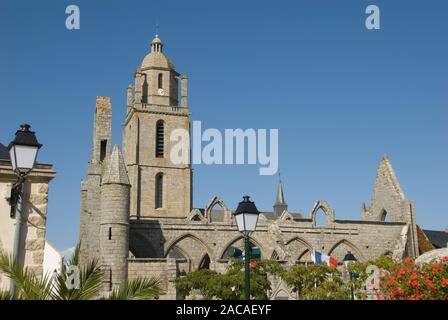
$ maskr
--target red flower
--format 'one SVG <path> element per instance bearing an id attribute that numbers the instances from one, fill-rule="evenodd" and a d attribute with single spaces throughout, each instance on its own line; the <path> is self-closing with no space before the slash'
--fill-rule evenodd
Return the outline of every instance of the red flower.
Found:
<path id="1" fill-rule="evenodd" d="M 444 288 L 447 286 L 448 286 L 448 279 L 446 278 L 442 278 L 441 286 Z"/>
<path id="2" fill-rule="evenodd" d="M 410 264 L 408 263 L 412 262 L 412 259 L 408 257 L 404 259 L 403 262 L 405 264 Z"/>
<path id="3" fill-rule="evenodd" d="M 397 294 L 399 295 L 403 295 L 404 293 L 403 289 L 399 288 L 397 290 Z"/>
<path id="4" fill-rule="evenodd" d="M 440 259 L 444 262 L 448 262 L 448 256 L 444 256 Z"/>
<path id="5" fill-rule="evenodd" d="M 391 277 L 389 281 L 391 285 L 394 285 L 395 283 L 395 278 L 393 277 Z"/>
<path id="6" fill-rule="evenodd" d="M 437 289 L 436 288 L 431 281 L 427 281 L 426 283 L 429 289 L 433 291 L 433 290 Z"/>

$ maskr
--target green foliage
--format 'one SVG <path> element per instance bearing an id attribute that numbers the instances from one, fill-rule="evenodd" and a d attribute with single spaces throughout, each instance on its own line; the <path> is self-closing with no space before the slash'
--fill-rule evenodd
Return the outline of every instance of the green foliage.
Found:
<path id="1" fill-rule="evenodd" d="M 52 277 L 46 276 L 40 279 L 32 272 L 27 268 L 22 268 L 19 263 L 4 253 L 0 253 L 0 271 L 13 281 L 16 286 L 16 296 L 12 297 L 10 293 L 4 292 L 0 292 L 0 300 L 13 299 L 38 300 L 88 300 L 98 298 L 103 285 L 104 274 L 98 265 L 97 260 L 93 260 L 81 266 L 79 259 L 80 253 L 80 245 L 78 244 L 73 255 L 67 265 L 78 266 L 80 273 L 80 279 L 79 288 L 69 289 L 66 284 L 67 276 L 65 269 L 53 279 Z M 112 292 L 110 299 L 148 299 L 161 294 L 160 281 L 154 278 L 140 278 L 124 283 Z"/>
<path id="2" fill-rule="evenodd" d="M 321 264 L 316 265 L 312 264 L 307 266 L 301 264 L 292 266 L 289 270 L 284 272 L 282 276 L 283 279 L 297 296 L 298 299 L 311 300 L 317 299 L 330 300 L 335 300 L 348 299 L 350 296 L 350 290 L 343 283 L 340 272 L 337 269 L 328 267 L 327 265 Z"/>
<path id="3" fill-rule="evenodd" d="M 218 274 L 207 269 L 191 272 L 185 276 L 177 279 L 175 285 L 180 298 L 184 299 L 195 290 L 198 290 L 204 299 L 240 300 L 244 299 L 245 279 L 244 262 L 239 260 L 232 260 L 231 265 L 225 274 Z M 250 280 L 251 288 L 251 295 L 253 299 L 268 299 L 267 293 L 271 288 L 271 284 L 268 278 L 268 274 L 275 275 L 279 275 L 283 270 L 277 261 L 265 260 L 256 260 L 256 266 L 251 268 Z"/>
<path id="4" fill-rule="evenodd" d="M 67 274 L 64 267 L 61 273 L 57 275 L 54 285 L 54 293 L 52 298 L 55 300 L 89 300 L 95 298 L 99 293 L 102 288 L 103 284 L 104 273 L 98 265 L 97 260 L 93 260 L 81 266 L 79 259 L 80 253 L 80 246 L 78 243 L 73 254 L 67 265 L 77 266 L 80 271 L 80 283 L 79 288 L 75 288 L 69 289 L 66 284 L 67 278 Z"/>
<path id="5" fill-rule="evenodd" d="M 363 263 L 357 262 L 350 263 L 348 267 L 348 271 L 353 273 L 357 276 L 355 278 L 349 281 L 347 285 L 353 287 L 357 294 L 356 294 L 358 299 L 364 299 L 367 297 L 358 291 L 366 289 L 366 281 L 368 277 L 372 274 L 367 272 L 369 266 L 377 266 L 380 270 L 380 276 L 382 276 L 386 273 L 395 268 L 396 263 L 390 257 L 386 256 L 381 256 L 376 259 L 367 261 Z"/>
<path id="6" fill-rule="evenodd" d="M 184 299 L 194 290 L 198 290 L 203 297 L 207 296 L 208 292 L 208 287 L 211 280 L 217 275 L 216 272 L 212 271 L 208 269 L 202 269 L 197 271 L 188 273 L 186 276 L 177 278 L 175 281 L 175 284 L 178 296 L 180 299 Z"/>
<path id="7" fill-rule="evenodd" d="M 44 277 L 40 279 L 33 273 L 26 268 L 21 267 L 18 261 L 14 261 L 12 257 L 1 251 L 0 256 L 0 272 L 4 273 L 9 278 L 16 284 L 17 296 L 13 298 L 32 300 L 45 300 L 51 298 L 51 282 L 49 277 Z M 5 293 L 2 297 L 6 297 Z"/>
<path id="8" fill-rule="evenodd" d="M 130 281 L 126 282 L 119 287 L 113 290 L 109 298 L 111 300 L 147 300 L 152 298 L 157 297 L 163 293 L 160 287 L 160 280 L 156 278 L 138 278 Z"/>

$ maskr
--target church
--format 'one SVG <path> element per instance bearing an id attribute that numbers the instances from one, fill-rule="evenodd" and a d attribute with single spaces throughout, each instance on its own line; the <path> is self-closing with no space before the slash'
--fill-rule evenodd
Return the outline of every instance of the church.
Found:
<path id="1" fill-rule="evenodd" d="M 163 41 L 156 35 L 150 45 L 150 50 L 134 73 L 135 83 L 127 87 L 127 103 L 122 136 L 122 147 L 111 145 L 112 125 L 112 109 L 109 97 L 97 97 L 94 117 L 91 159 L 88 164 L 86 179 L 81 182 L 80 230 L 81 261 L 98 258 L 106 273 L 105 291 L 110 290 L 126 280 L 141 276 L 156 276 L 161 279 L 166 293 L 161 299 L 176 299 L 174 280 L 180 275 L 203 268 L 224 272 L 228 266 L 231 247 L 242 247 L 243 242 L 232 215 L 232 209 L 217 195 L 203 208 L 192 208 L 193 185 L 191 164 L 172 164 L 168 154 L 174 142 L 169 139 L 171 131 L 181 128 L 189 131 L 188 78 L 176 71 L 173 63 L 165 54 Z M 395 259 L 419 256 L 414 203 L 405 197 L 388 157 L 384 156 L 379 165 L 370 205 L 361 204 L 360 220 L 338 220 L 331 205 L 324 200 L 318 200 L 308 213 L 290 211 L 284 196 L 282 182 L 279 181 L 272 212 L 261 212 L 256 231 L 251 237 L 252 245 L 259 247 L 263 259 L 274 259 L 286 266 L 310 261 L 314 249 L 341 260 L 349 250 L 360 262 L 387 255 Z M 286 293 L 279 283 L 270 296 L 274 299 Z M 326 218 L 326 224 L 317 223 L 316 215 L 322 212 Z"/>

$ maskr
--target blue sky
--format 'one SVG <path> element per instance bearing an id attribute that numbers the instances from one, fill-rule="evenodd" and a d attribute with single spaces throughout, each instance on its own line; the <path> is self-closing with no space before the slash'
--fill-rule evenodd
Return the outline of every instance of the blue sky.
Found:
<path id="1" fill-rule="evenodd" d="M 51 183 L 49 204 L 47 238 L 61 249 L 75 245 L 78 235 L 79 207 L 79 183 L 84 176 L 90 155 L 93 114 L 96 96 L 110 96 L 113 108 L 113 143 L 121 143 L 121 131 L 125 110 L 126 88 L 135 70 L 147 52 L 158 20 L 165 53 L 173 60 L 178 71 L 189 75 L 189 102 L 193 120 L 201 120 L 203 128 L 279 128 L 279 159 L 285 194 L 290 210 L 308 214 L 316 200 L 325 199 L 334 207 L 337 219 L 359 219 L 361 203 L 370 201 L 377 166 L 383 155 L 388 153 L 407 198 L 415 200 L 417 222 L 425 228 L 443 229 L 448 227 L 447 211 L 441 204 L 448 195 L 448 152 L 446 146 L 448 131 L 448 82 L 447 1 L 333 1 L 130 1 L 8 1 L 0 0 L 0 141 L 7 145 L 20 123 L 29 122 L 43 145 L 38 161 L 52 163 L 58 175 Z M 203 207 L 216 194 L 221 196 L 229 207 L 235 207 L 243 194 L 250 194 L 260 209 L 270 210 L 275 201 L 277 176 L 258 176 L 258 166 L 213 166 L 199 165 L 194 167 L 194 207 Z M 65 28 L 65 7 L 70 4 L 77 4 L 81 11 L 81 30 L 70 31 Z M 381 11 L 381 30 L 368 30 L 364 27 L 365 9 L 370 4 L 377 4 Z"/>

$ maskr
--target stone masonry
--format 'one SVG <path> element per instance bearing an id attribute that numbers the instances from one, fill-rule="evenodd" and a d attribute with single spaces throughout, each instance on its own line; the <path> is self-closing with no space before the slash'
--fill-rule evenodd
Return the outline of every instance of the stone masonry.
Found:
<path id="1" fill-rule="evenodd" d="M 24 217 L 24 224 L 22 230 L 22 254 L 19 258 L 22 264 L 35 273 L 38 278 L 43 277 L 43 263 L 45 243 L 46 224 L 48 205 L 49 182 L 54 178 L 56 174 L 51 165 L 45 164 L 36 164 L 27 178 L 24 188 L 22 209 Z M 2 214 L 0 217 L 0 251 L 12 254 L 13 248 L 16 219 L 10 216 L 10 205 L 8 201 L 10 197 L 11 187 L 17 178 L 12 170 L 11 164 L 9 159 L 0 159 L 0 211 Z M 7 289 L 9 285 L 9 280 L 4 276 L 0 275 L 0 289 Z M 3 147 L 0 143 L 0 148 Z"/>
<path id="2" fill-rule="evenodd" d="M 163 43 L 157 35 L 151 43 L 151 50 L 134 73 L 134 85 L 127 86 L 127 101 L 123 132 L 123 156 L 117 145 L 110 156 L 112 108 L 108 97 L 97 97 L 94 121 L 92 157 L 88 166 L 87 179 L 81 183 L 80 236 L 82 261 L 99 258 L 103 268 L 110 271 L 105 279 L 105 291 L 109 290 L 124 281 L 141 276 L 155 276 L 161 278 L 166 294 L 160 298 L 175 299 L 174 279 L 181 274 L 203 268 L 224 272 L 229 262 L 229 247 L 242 247 L 242 240 L 232 217 L 232 212 L 221 198 L 216 195 L 204 208 L 192 209 L 192 171 L 190 165 L 177 165 L 170 161 L 169 154 L 172 144 L 169 138 L 172 131 L 180 128 L 189 130 L 189 108 L 187 102 L 187 77 L 179 75 L 163 52 Z M 380 162 L 370 206 L 362 205 L 361 220 L 337 220 L 332 207 L 324 200 L 317 201 L 307 214 L 289 211 L 285 199 L 282 184 L 280 180 L 272 212 L 261 212 L 256 232 L 252 236 L 252 243 L 261 249 L 262 258 L 279 260 L 285 266 L 311 262 L 311 253 L 315 250 L 331 255 L 341 262 L 347 251 L 351 251 L 359 261 L 364 261 L 385 255 L 398 259 L 418 254 L 414 206 L 412 201 L 406 199 L 388 159 L 386 155 Z M 292 296 L 280 282 L 272 298 Z M 325 215 L 326 223 L 320 226 L 316 220 L 319 214 Z M 182 89 L 178 99 L 178 87 Z"/>

